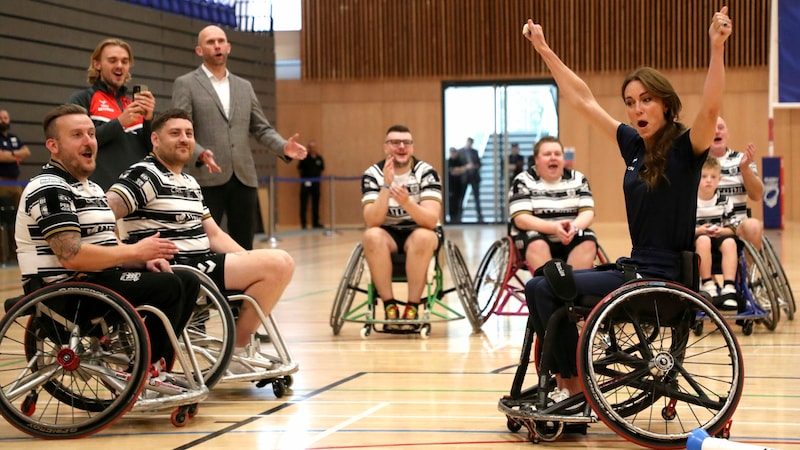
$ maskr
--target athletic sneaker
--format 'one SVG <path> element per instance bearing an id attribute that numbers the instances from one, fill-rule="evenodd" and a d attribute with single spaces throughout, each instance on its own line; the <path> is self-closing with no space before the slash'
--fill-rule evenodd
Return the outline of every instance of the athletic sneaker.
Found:
<path id="1" fill-rule="evenodd" d="M 384 310 L 385 308 L 385 319 L 388 320 L 397 320 L 399 316 L 399 309 L 397 305 L 393 303 L 391 304 L 385 305 Z"/>
<path id="2" fill-rule="evenodd" d="M 718 302 L 720 309 L 725 310 L 737 310 L 738 308 L 737 294 L 734 285 L 728 284 L 721 289 Z"/>
<path id="3" fill-rule="evenodd" d="M 568 389 L 560 389 L 556 387 L 555 389 L 548 394 L 548 398 L 552 400 L 556 403 L 562 402 L 570 397 L 570 393 Z"/>
<path id="4" fill-rule="evenodd" d="M 256 372 L 273 370 L 280 366 L 280 362 L 271 360 L 265 357 L 252 346 L 252 344 L 248 344 L 243 348 L 237 348 L 228 366 L 228 371 L 235 375 L 247 374 Z"/>
<path id="5" fill-rule="evenodd" d="M 701 293 L 707 294 L 710 299 L 716 298 L 718 294 L 717 287 L 715 282 L 711 280 L 704 282 L 700 288 Z"/>
<path id="6" fill-rule="evenodd" d="M 406 304 L 403 314 L 402 318 L 405 320 L 416 320 L 417 318 L 418 309 L 419 305 L 417 305 L 409 303 L 410 304 Z"/>

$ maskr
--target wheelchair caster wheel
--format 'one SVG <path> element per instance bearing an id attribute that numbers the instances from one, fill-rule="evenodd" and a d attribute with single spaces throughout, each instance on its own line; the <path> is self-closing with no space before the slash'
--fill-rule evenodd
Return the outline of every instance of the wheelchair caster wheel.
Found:
<path id="1" fill-rule="evenodd" d="M 753 321 L 749 320 L 742 325 L 742 328 L 744 335 L 748 336 L 752 334 L 753 332 L 754 325 Z"/>
<path id="2" fill-rule="evenodd" d="M 272 384 L 273 392 L 277 398 L 281 398 L 285 395 L 286 391 L 286 387 L 282 379 L 277 379 L 272 382 Z"/>
<path id="3" fill-rule="evenodd" d="M 665 420 L 670 421 L 675 419 L 677 415 L 676 411 L 674 407 L 664 407 L 661 412 L 662 418 Z"/>
<path id="4" fill-rule="evenodd" d="M 186 413 L 190 419 L 194 418 L 197 414 L 199 409 L 199 405 L 197 404 L 191 404 L 193 405 L 189 405 L 186 409 Z"/>
<path id="5" fill-rule="evenodd" d="M 517 432 L 521 429 L 522 425 L 523 424 L 519 422 L 514 419 L 507 417 L 507 421 L 506 425 L 509 431 L 513 432 Z"/>
<path id="6" fill-rule="evenodd" d="M 294 381 L 292 376 L 291 375 L 287 375 L 283 377 L 283 378 L 285 386 L 287 389 L 292 387 Z"/>
<path id="7" fill-rule="evenodd" d="M 367 325 L 368 326 L 365 326 L 361 329 L 360 334 L 362 339 L 365 339 L 369 337 L 371 333 L 371 326 Z"/>
<path id="8" fill-rule="evenodd" d="M 698 321 L 693 327 L 692 329 L 695 336 L 699 336 L 702 334 L 703 330 L 703 323 L 702 321 Z"/>
<path id="9" fill-rule="evenodd" d="M 25 398 L 20 409 L 24 415 L 29 417 L 33 415 L 36 409 L 36 405 L 38 398 L 38 393 L 31 391 Z"/>
<path id="10" fill-rule="evenodd" d="M 170 417 L 171 422 L 174 427 L 182 427 L 186 425 L 188 417 L 186 411 L 184 407 L 179 407 L 173 411 Z"/>
<path id="11" fill-rule="evenodd" d="M 534 421 L 534 425 L 535 433 L 540 440 L 547 442 L 552 442 L 558 439 L 563 434 L 564 428 L 564 422 L 536 421 Z"/>
<path id="12" fill-rule="evenodd" d="M 420 337 L 423 339 L 428 339 L 430 335 L 431 329 L 431 328 L 430 324 L 423 324 L 420 330 Z"/>

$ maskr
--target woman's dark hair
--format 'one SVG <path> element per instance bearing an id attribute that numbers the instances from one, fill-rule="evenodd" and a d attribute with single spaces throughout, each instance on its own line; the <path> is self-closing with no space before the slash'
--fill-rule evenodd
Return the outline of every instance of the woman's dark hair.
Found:
<path id="1" fill-rule="evenodd" d="M 640 175 L 650 190 L 655 188 L 662 178 L 668 182 L 665 172 L 668 153 L 676 138 L 686 130 L 685 125 L 679 122 L 679 116 L 682 106 L 680 99 L 672 85 L 662 73 L 650 67 L 640 67 L 625 78 L 622 87 L 623 100 L 626 87 L 633 81 L 639 81 L 650 94 L 661 99 L 665 106 L 665 117 L 666 125 L 654 134 L 653 145 L 645 151 L 644 167 Z"/>

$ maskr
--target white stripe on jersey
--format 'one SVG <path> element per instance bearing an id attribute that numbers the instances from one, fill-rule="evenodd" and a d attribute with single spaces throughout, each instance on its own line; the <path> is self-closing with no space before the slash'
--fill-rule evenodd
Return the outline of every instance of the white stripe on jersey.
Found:
<path id="1" fill-rule="evenodd" d="M 434 200 L 442 203 L 442 187 L 439 176 L 435 169 L 427 163 L 414 159 L 414 164 L 404 183 L 408 190 L 410 199 L 419 204 L 422 200 Z M 362 177 L 362 206 L 376 201 L 384 184 L 383 171 L 384 160 L 369 167 Z M 383 225 L 400 229 L 409 228 L 417 228 L 416 224 L 407 212 L 390 197 L 387 215 Z M 402 183 L 400 178 L 395 177 L 394 184 Z"/>
<path id="2" fill-rule="evenodd" d="M 80 182 L 63 169 L 56 161 L 44 166 L 42 173 L 32 178 L 23 191 L 21 197 L 21 204 L 17 214 L 15 227 L 19 267 L 23 276 L 39 275 L 45 277 L 51 277 L 75 272 L 63 267 L 45 239 L 63 231 L 81 232 L 81 242 L 100 245 L 117 245 L 114 214 L 108 205 L 104 192 L 100 186 L 90 181 Z"/>
<path id="3" fill-rule="evenodd" d="M 128 206 L 129 215 L 125 217 L 120 226 L 127 234 L 130 241 L 134 242 L 151 235 L 158 231 L 161 237 L 172 240 L 178 247 L 181 255 L 187 256 L 205 254 L 210 251 L 210 244 L 202 225 L 202 220 L 211 216 L 204 203 L 200 186 L 192 176 L 184 173 L 176 174 L 159 163 L 152 154 L 124 172 L 110 190 L 121 196 Z"/>
<path id="4" fill-rule="evenodd" d="M 508 194 L 509 204 L 509 217 L 512 221 L 511 235 L 516 235 L 521 232 L 513 224 L 513 218 L 521 214 L 532 214 L 537 217 L 548 221 L 569 220 L 575 219 L 580 212 L 594 209 L 593 197 L 588 181 L 581 172 L 565 168 L 561 179 L 555 183 L 550 183 L 542 179 L 536 171 L 534 167 L 515 176 Z M 551 237 L 551 240 L 558 241 L 557 237 Z"/>
<path id="5" fill-rule="evenodd" d="M 720 194 L 728 197 L 732 200 L 735 215 L 737 223 L 747 218 L 747 204 L 748 198 L 739 166 L 745 154 L 727 148 L 725 155 L 717 158 L 721 166 L 721 179 L 717 191 Z M 758 178 L 758 172 L 756 162 L 751 162 L 748 166 Z"/>
<path id="6" fill-rule="evenodd" d="M 734 225 L 738 223 L 733 214 L 733 202 L 729 197 L 716 193 L 712 199 L 707 200 L 697 199 L 697 213 L 696 226 L 700 226 L 708 223 L 720 226 L 726 227 Z"/>

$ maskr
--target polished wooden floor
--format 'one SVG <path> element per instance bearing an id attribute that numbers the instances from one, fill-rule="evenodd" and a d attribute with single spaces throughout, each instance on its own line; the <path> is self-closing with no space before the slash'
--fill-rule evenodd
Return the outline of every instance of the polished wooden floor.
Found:
<path id="1" fill-rule="evenodd" d="M 293 357 L 300 365 L 290 392 L 278 400 L 269 387 L 259 389 L 249 383 L 220 383 L 200 408 L 198 416 L 182 429 L 171 426 L 168 411 L 160 414 L 129 414 L 99 434 L 79 441 L 47 442 L 28 437 L 0 419 L 0 448 L 75 448 L 323 449 L 368 448 L 532 449 L 525 433 L 510 433 L 496 403 L 509 391 L 525 325 L 522 317 L 491 317 L 480 334 L 473 334 L 466 320 L 434 325 L 429 339 L 373 333 L 367 340 L 360 337 L 360 324 L 346 323 L 339 336 L 333 336 L 329 323 L 331 305 L 347 258 L 360 236 L 360 230 L 344 230 L 326 234 L 310 231 L 278 234 L 276 245 L 292 253 L 296 262 L 295 278 L 274 313 Z M 800 320 L 782 320 L 773 333 L 758 325 L 752 335 L 745 337 L 737 327 L 737 335 L 745 357 L 745 392 L 734 417 L 731 440 L 778 448 L 800 448 L 800 327 Z M 505 232 L 504 226 L 461 226 L 446 228 L 446 237 L 459 246 L 472 274 L 491 243 Z M 781 256 L 796 296 L 800 298 L 800 224 L 791 224 L 784 230 L 767 232 Z M 568 436 L 555 443 L 538 444 L 546 447 L 603 449 L 635 447 L 599 424 L 593 425 L 586 436 Z M 613 259 L 625 253 L 629 247 L 624 223 L 597 225 L 602 245 Z M 16 266 L 0 269 L 0 287 L 4 298 L 20 293 Z M 447 301 L 460 310 L 454 293 Z"/>

